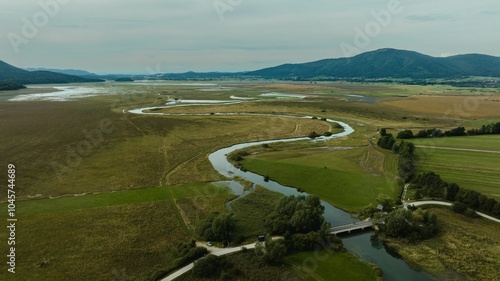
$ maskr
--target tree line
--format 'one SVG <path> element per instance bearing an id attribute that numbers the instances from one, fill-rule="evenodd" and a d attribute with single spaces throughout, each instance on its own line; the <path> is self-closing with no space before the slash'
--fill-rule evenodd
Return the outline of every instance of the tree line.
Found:
<path id="1" fill-rule="evenodd" d="M 500 202 L 476 191 L 462 188 L 456 183 L 449 183 L 441 179 L 439 175 L 433 172 L 425 172 L 417 177 L 412 184 L 412 188 L 415 188 L 417 191 L 415 195 L 416 200 L 424 197 L 437 198 L 452 202 L 455 202 L 452 208 L 455 212 L 464 213 L 468 209 L 466 208 L 477 210 L 490 215 L 500 218 Z M 472 212 L 468 210 L 468 214 L 472 214 Z M 464 210 L 462 204 L 466 206 Z"/>
<path id="2" fill-rule="evenodd" d="M 449 183 L 441 179 L 440 176 L 433 172 L 425 172 L 415 178 L 411 187 L 417 189 L 416 195 L 416 199 L 421 199 L 425 197 L 441 199 L 452 202 L 459 202 L 466 205 L 470 209 L 478 210 L 482 212 L 496 217 L 500 217 L 500 203 L 495 200 L 484 195 L 476 191 L 461 188 L 457 183 Z M 415 170 L 414 155 L 415 147 L 413 143 L 402 141 L 398 144 L 392 134 L 387 133 L 385 129 L 380 129 L 381 136 L 378 141 L 378 145 L 382 148 L 391 150 L 395 153 L 399 153 L 398 171 L 400 177 L 404 183 L 409 183 L 415 176 Z M 489 132 L 497 132 L 493 129 L 498 124 L 500 130 L 500 122 L 495 124 L 491 124 L 487 126 Z M 460 129 L 453 132 L 459 132 L 464 130 Z M 463 208 L 458 208 L 455 210 L 460 210 Z M 472 215 L 471 211 L 467 212 Z"/>
<path id="3" fill-rule="evenodd" d="M 391 150 L 395 153 L 399 155 L 398 164 L 398 172 L 400 177 L 404 183 L 411 181 L 415 174 L 415 166 L 414 155 L 415 147 L 413 143 L 402 141 L 400 143 L 396 143 L 396 140 L 392 134 L 386 132 L 386 129 L 381 129 L 380 133 L 381 135 L 377 143 L 378 146 L 382 148 L 387 150 Z"/>
<path id="4" fill-rule="evenodd" d="M 397 138 L 400 139 L 425 138 L 445 137 L 464 136 L 470 136 L 492 134 L 500 134 L 500 122 L 483 125 L 479 128 L 466 130 L 465 127 L 461 126 L 449 130 L 443 131 L 436 128 L 421 130 L 414 134 L 412 130 L 403 130 L 398 133 Z"/>
<path id="5" fill-rule="evenodd" d="M 4 91 L 13 90 L 23 89 L 27 87 L 24 86 L 16 83 L 3 82 L 0 82 L 0 91 Z"/>

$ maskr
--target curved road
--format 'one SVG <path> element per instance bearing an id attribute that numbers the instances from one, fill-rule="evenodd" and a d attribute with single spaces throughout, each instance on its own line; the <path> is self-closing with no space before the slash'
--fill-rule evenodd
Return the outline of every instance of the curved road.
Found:
<path id="1" fill-rule="evenodd" d="M 440 201 L 417 201 L 419 202 L 406 203 L 409 205 L 417 207 L 417 206 L 426 205 L 434 205 L 451 206 L 452 204 L 452 203 Z M 500 220 L 480 212 L 475 211 L 480 216 L 493 221 L 500 223 Z"/>
<path id="2" fill-rule="evenodd" d="M 229 254 L 238 252 L 243 250 L 243 248 L 250 249 L 254 249 L 256 246 L 257 241 L 256 243 L 253 243 L 237 247 L 231 248 L 220 249 L 210 253 L 211 254 L 218 256 L 228 255 Z M 186 266 L 171 274 L 163 279 L 160 280 L 162 281 L 170 281 L 175 279 L 186 273 L 192 269 L 194 264 L 195 263 L 190 263 L 190 264 Z"/>

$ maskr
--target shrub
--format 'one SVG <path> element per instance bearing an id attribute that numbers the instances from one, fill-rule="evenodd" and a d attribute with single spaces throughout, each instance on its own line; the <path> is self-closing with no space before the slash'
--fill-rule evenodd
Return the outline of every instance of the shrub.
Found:
<path id="1" fill-rule="evenodd" d="M 467 208 L 463 214 L 468 217 L 474 218 L 478 218 L 480 216 L 476 213 L 477 212 L 469 208 Z"/>
<path id="2" fill-rule="evenodd" d="M 451 209 L 452 211 L 456 213 L 460 213 L 462 214 L 468 209 L 467 205 L 461 202 L 457 201 L 456 201 L 452 204 Z"/>

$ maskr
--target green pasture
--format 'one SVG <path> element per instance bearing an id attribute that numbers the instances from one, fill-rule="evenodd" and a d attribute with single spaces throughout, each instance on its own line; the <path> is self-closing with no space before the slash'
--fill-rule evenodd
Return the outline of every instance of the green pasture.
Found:
<path id="1" fill-rule="evenodd" d="M 427 148 L 416 148 L 416 156 L 417 172 L 432 171 L 440 175 L 441 178 L 451 183 L 457 183 L 460 187 L 477 191 L 495 199 L 500 201 L 500 153 L 450 150 Z"/>
<path id="2" fill-rule="evenodd" d="M 115 192 L 107 192 L 96 194 L 90 194 L 74 196 L 68 196 L 51 199 L 26 200 L 18 201 L 16 210 L 17 216 L 25 216 L 48 213 L 105 207 L 123 205 L 137 204 L 147 202 L 162 201 L 169 200 L 170 196 L 175 200 L 188 198 L 196 196 L 201 196 L 209 198 L 217 196 L 230 197 L 231 191 L 222 183 L 196 183 L 192 184 L 180 185 L 173 186 L 119 191 Z M 1 204 L 0 206 L 4 206 L 6 204 Z"/>
<path id="3" fill-rule="evenodd" d="M 314 153 L 310 155 L 304 155 L 302 151 L 294 151 L 272 152 L 248 157 L 241 162 L 245 168 L 262 175 L 268 175 L 271 179 L 286 185 L 300 188 L 311 194 L 315 194 L 336 206 L 347 211 L 356 211 L 370 203 L 375 204 L 378 194 L 386 194 L 392 197 L 397 197 L 399 190 L 395 181 L 387 178 L 367 168 L 361 166 L 360 163 L 365 155 L 367 148 L 357 148 L 344 150 L 330 151 L 322 153 Z"/>
<path id="4" fill-rule="evenodd" d="M 451 148 L 466 149 L 479 150 L 500 151 L 500 135 L 482 135 L 478 136 L 453 137 L 433 138 L 418 138 L 412 139 L 409 141 L 418 146 L 440 147 L 445 148 Z"/>
<path id="5" fill-rule="evenodd" d="M 233 236 L 238 239 L 247 239 L 253 241 L 260 235 L 265 235 L 267 232 L 264 226 L 265 219 L 275 208 L 279 200 L 283 195 L 268 190 L 258 186 L 252 193 L 232 203 L 232 207 L 234 210 L 235 214 L 233 218 L 235 223 L 235 230 Z"/>
<path id="6" fill-rule="evenodd" d="M 326 280 L 330 281 L 359 280 L 367 281 L 370 280 L 377 280 L 376 272 L 372 266 L 359 260 L 359 259 L 347 252 L 341 253 L 331 253 L 324 250 L 319 252 L 306 252 L 296 253 L 288 256 L 284 259 L 290 266 L 292 268 L 307 281 L 312 280 Z"/>

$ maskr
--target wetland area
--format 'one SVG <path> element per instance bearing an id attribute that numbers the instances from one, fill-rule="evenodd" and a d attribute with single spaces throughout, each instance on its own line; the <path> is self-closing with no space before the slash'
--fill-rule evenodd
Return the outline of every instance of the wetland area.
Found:
<path id="1" fill-rule="evenodd" d="M 435 128 L 446 130 L 460 126 L 472 128 L 500 120 L 498 105 L 498 90 L 485 88 L 470 90 L 448 86 L 423 86 L 382 83 L 250 81 L 222 80 L 205 82 L 159 81 L 114 82 L 60 85 L 38 85 L 15 91 L 0 92 L 0 138 L 1 166 L 16 165 L 18 228 L 17 232 L 18 280 L 160 280 L 175 261 L 179 245 L 194 240 L 204 242 L 198 231 L 206 218 L 215 212 L 233 214 L 234 228 L 229 244 L 232 248 L 256 241 L 258 236 L 266 234 L 265 218 L 285 195 L 318 195 L 324 207 L 324 219 L 333 226 L 358 222 L 366 205 L 376 206 L 381 195 L 397 202 L 403 190 L 398 174 L 398 156 L 391 151 L 380 148 L 377 144 L 381 127 L 395 134 L 404 129 L 417 130 Z M 429 212 L 437 213 L 441 228 L 436 237 L 416 242 L 374 236 L 372 231 L 341 236 L 346 252 L 289 252 L 281 266 L 263 266 L 262 272 L 288 280 L 491 280 L 500 275 L 500 224 L 480 218 L 473 219 L 453 212 L 446 208 L 428 207 Z M 489 153 L 500 150 L 499 135 L 489 135 L 425 140 L 415 139 L 417 172 L 436 171 L 445 179 L 498 200 L 500 167 L 496 156 Z M 245 253 L 235 254 L 234 261 L 239 271 L 248 270 L 236 280 L 256 280 L 259 273 L 252 268 L 253 259 Z M 453 109 L 472 100 L 477 107 L 466 113 Z M 0 274 L 1 280 L 14 280 L 4 269 Z M 242 151 L 246 152 L 236 161 L 230 157 Z M 8 233 L 0 232 L 0 240 L 7 240 Z M 0 207 L 7 210 L 8 202 L 3 201 Z M 191 280 L 188 273 L 178 280 Z M 211 241 L 220 249 L 223 242 Z M 448 149 L 469 149 L 453 153 Z M 481 176 L 477 178 L 477 170 L 481 168 Z M 0 249 L 7 252 L 5 242 Z M 7 180 L 5 172 L 0 179 Z"/>

